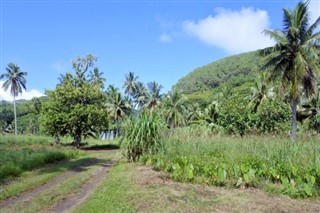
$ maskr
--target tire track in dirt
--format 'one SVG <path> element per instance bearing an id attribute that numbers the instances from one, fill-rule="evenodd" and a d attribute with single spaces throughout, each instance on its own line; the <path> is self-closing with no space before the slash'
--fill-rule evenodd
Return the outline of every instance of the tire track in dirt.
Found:
<path id="1" fill-rule="evenodd" d="M 96 159 L 91 159 L 81 164 L 74 167 L 70 170 L 63 173 L 54 178 L 48 182 L 40 186 L 34 188 L 29 191 L 23 193 L 19 195 L 5 200 L 0 203 L 0 209 L 8 208 L 18 203 L 25 202 L 32 199 L 34 196 L 39 194 L 44 191 L 54 187 L 55 186 L 67 178 L 72 176 L 85 170 L 86 168 L 99 162 L 102 159 L 98 159 L 94 158 Z"/>
<path id="2" fill-rule="evenodd" d="M 75 192 L 67 195 L 63 198 L 63 201 L 53 206 L 46 211 L 47 212 L 51 212 L 55 213 L 66 212 L 71 209 L 77 206 L 87 199 L 98 187 L 102 182 L 104 178 L 107 174 L 109 169 L 113 166 L 115 162 L 109 160 L 107 161 L 101 165 L 102 167 L 91 179 L 81 186 L 82 187 Z"/>

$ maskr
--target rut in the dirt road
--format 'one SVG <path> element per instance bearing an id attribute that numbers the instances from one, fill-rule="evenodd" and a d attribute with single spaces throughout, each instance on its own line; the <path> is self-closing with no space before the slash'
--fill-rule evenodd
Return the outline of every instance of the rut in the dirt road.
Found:
<path id="1" fill-rule="evenodd" d="M 97 163 L 98 159 L 93 159 L 88 161 L 87 161 L 66 172 L 65 172 L 46 183 L 45 184 L 35 188 L 30 191 L 23 193 L 20 195 L 7 199 L 0 203 L 0 208 L 7 208 L 20 202 L 28 201 L 30 199 L 36 195 L 41 193 L 42 192 L 51 188 L 58 184 L 63 180 L 76 174 L 84 170 L 84 167 L 87 167 Z"/>
<path id="2" fill-rule="evenodd" d="M 102 169 L 96 173 L 94 177 L 92 178 L 87 182 L 79 189 L 74 193 L 67 195 L 64 197 L 62 202 L 52 207 L 47 211 L 50 212 L 65 212 L 70 209 L 80 204 L 92 193 L 96 190 L 101 183 L 108 171 L 108 170 L 114 163 L 113 161 L 109 161 L 103 164 L 102 165 Z"/>
<path id="3" fill-rule="evenodd" d="M 21 211 L 29 206 L 33 201 L 35 197 L 39 197 L 42 193 L 47 192 L 53 189 L 63 181 L 81 173 L 86 171 L 88 167 L 94 166 L 99 168 L 94 170 L 94 172 L 91 178 L 77 189 L 69 194 L 65 195 L 62 199 L 60 199 L 44 212 L 63 212 L 69 210 L 73 207 L 77 206 L 87 198 L 100 184 L 108 172 L 108 169 L 114 164 L 114 160 L 103 158 L 94 158 L 74 167 L 70 170 L 59 175 L 46 183 L 31 190 L 23 193 L 15 197 L 10 198 L 1 202 L 0 207 L 4 212 L 8 211 L 9 212 L 14 209 Z"/>

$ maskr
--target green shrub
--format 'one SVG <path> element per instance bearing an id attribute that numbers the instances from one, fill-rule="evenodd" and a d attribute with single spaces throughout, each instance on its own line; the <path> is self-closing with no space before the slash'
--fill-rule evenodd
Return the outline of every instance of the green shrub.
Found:
<path id="1" fill-rule="evenodd" d="M 120 140 L 120 145 L 124 152 L 124 154 L 129 161 L 136 161 L 141 155 L 146 154 L 151 154 L 155 153 L 160 150 L 162 146 L 161 141 L 161 132 L 164 127 L 164 123 L 157 113 L 153 112 L 144 112 L 137 118 L 129 118 L 125 126 L 123 131 L 124 135 Z"/>

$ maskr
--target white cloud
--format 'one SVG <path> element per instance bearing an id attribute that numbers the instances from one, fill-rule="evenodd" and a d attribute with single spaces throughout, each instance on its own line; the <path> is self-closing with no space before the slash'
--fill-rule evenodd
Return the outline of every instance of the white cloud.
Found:
<path id="1" fill-rule="evenodd" d="M 251 8 L 243 8 L 239 11 L 233 11 L 220 8 L 215 10 L 215 14 L 199 20 L 197 21 L 190 21 L 190 20 L 183 22 L 182 27 L 185 32 L 196 37 L 201 41 L 209 45 L 221 48 L 230 53 L 234 54 L 266 47 L 274 44 L 272 40 L 271 40 L 262 33 L 263 30 L 268 28 L 270 24 L 268 13 L 263 10 Z"/>
<path id="2" fill-rule="evenodd" d="M 311 0 L 308 6 L 310 14 L 310 23 L 313 24 L 320 15 L 320 1 L 318 0 L 313 0 L 312 2 Z"/>
<path id="3" fill-rule="evenodd" d="M 165 42 L 163 43 L 171 42 L 172 41 L 172 37 L 168 34 L 166 33 L 162 33 L 159 39 L 160 42 Z"/>
<path id="4" fill-rule="evenodd" d="M 34 97 L 38 97 L 45 96 L 44 94 L 37 90 L 33 89 L 29 90 L 31 91 L 23 91 L 17 98 L 16 96 L 16 100 L 22 100 L 20 99 L 30 100 Z M 6 92 L 2 87 L 4 81 L 0 81 L 0 100 L 13 101 L 13 98 L 10 93 L 10 89 L 9 88 Z"/>

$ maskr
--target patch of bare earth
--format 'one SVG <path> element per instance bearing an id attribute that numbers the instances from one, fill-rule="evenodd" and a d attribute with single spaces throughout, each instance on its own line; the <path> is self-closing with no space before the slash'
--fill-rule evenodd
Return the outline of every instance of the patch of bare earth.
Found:
<path id="1" fill-rule="evenodd" d="M 270 195 L 258 189 L 251 188 L 247 189 L 227 189 L 219 187 L 213 187 L 195 184 L 175 182 L 169 179 L 162 172 L 157 172 L 146 166 L 138 166 L 137 169 L 133 176 L 134 181 L 144 193 L 148 194 L 143 198 L 138 199 L 136 207 L 139 212 L 265 212 L 298 213 L 309 212 L 320 213 L 320 199 L 316 200 L 302 199 L 293 199 L 289 197 L 280 195 Z"/>

